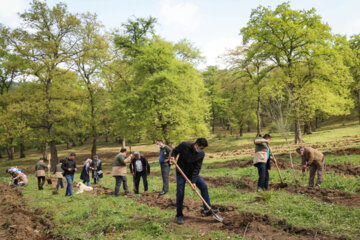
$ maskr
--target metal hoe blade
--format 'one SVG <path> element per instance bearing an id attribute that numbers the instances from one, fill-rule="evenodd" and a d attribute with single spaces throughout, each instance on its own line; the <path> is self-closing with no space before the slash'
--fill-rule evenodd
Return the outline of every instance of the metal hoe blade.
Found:
<path id="1" fill-rule="evenodd" d="M 213 214 L 213 218 L 219 222 L 223 222 L 224 221 L 224 217 L 221 216 L 215 213 L 211 210 L 212 214 Z"/>

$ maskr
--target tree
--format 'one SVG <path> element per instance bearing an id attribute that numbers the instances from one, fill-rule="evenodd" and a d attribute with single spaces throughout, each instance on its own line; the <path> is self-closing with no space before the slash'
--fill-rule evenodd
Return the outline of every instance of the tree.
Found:
<path id="1" fill-rule="evenodd" d="M 353 57 L 354 63 L 352 67 L 351 66 L 351 71 L 354 79 L 354 83 L 352 89 L 353 89 L 353 93 L 355 97 L 357 105 L 357 107 L 359 123 L 360 125 L 360 35 L 355 35 L 351 37 L 350 42 L 350 46 L 353 52 L 354 59 Z"/>
<path id="2" fill-rule="evenodd" d="M 97 21 L 96 16 L 97 15 L 87 14 L 82 15 L 83 23 L 78 33 L 80 41 L 78 45 L 78 52 L 80 53 L 74 60 L 76 66 L 76 70 L 83 81 L 88 92 L 88 96 L 90 108 L 90 120 L 92 140 L 91 156 L 96 155 L 98 131 L 97 126 L 99 125 L 98 116 L 98 111 L 101 106 L 97 104 L 98 100 L 103 96 L 97 94 L 101 88 L 101 72 L 104 64 L 109 61 L 110 55 L 108 49 L 110 48 L 108 39 L 104 34 L 103 26 Z"/>
<path id="3" fill-rule="evenodd" d="M 58 105 L 57 99 L 71 99 L 71 96 L 67 96 L 63 93 L 56 93 L 57 89 L 52 85 L 55 78 L 60 80 L 66 77 L 68 70 L 62 70 L 70 60 L 73 57 L 78 53 L 75 47 L 78 41 L 75 37 L 80 25 L 80 21 L 74 14 L 68 13 L 66 5 L 61 3 L 57 4 L 51 9 L 43 2 L 37 0 L 33 0 L 30 5 L 30 9 L 19 15 L 23 21 L 22 27 L 14 30 L 11 36 L 12 43 L 17 53 L 29 62 L 30 74 L 39 84 L 42 91 L 41 96 L 41 103 L 37 112 L 37 118 L 36 123 L 33 127 L 46 130 L 46 142 L 50 144 L 51 158 L 51 164 L 54 168 L 58 161 L 56 145 L 57 136 L 55 127 L 62 115 Z"/>
<path id="4" fill-rule="evenodd" d="M 321 17 L 317 15 L 315 9 L 307 10 L 291 10 L 289 3 L 283 3 L 274 10 L 261 6 L 253 10 L 247 26 L 241 29 L 243 37 L 244 44 L 249 43 L 255 44 L 263 48 L 267 55 L 268 60 L 282 68 L 287 77 L 287 88 L 290 92 L 292 96 L 292 101 L 295 126 L 295 143 L 302 143 L 301 128 L 301 91 L 304 84 L 303 80 L 308 81 L 307 77 L 296 78 L 295 74 L 299 65 L 302 66 L 306 64 L 307 60 L 311 60 L 315 48 L 320 47 L 325 47 L 331 38 L 330 29 L 328 25 L 321 22 Z"/>

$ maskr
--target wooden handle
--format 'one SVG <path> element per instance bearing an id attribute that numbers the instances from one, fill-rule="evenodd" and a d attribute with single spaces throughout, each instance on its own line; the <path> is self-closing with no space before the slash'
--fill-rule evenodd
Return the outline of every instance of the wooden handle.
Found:
<path id="1" fill-rule="evenodd" d="M 186 180 L 191 186 L 192 184 L 190 180 L 189 180 L 182 170 L 178 165 L 176 162 L 175 165 L 178 170 L 181 174 Z M 211 210 L 211 208 L 201 195 L 195 188 L 194 190 L 196 193 L 200 198 L 209 210 Z"/>
<path id="2" fill-rule="evenodd" d="M 273 157 L 275 161 L 275 165 L 277 169 L 281 182 L 283 182 L 280 170 L 277 164 L 277 161 L 273 153 L 272 152 L 271 148 L 268 146 L 272 156 Z"/>

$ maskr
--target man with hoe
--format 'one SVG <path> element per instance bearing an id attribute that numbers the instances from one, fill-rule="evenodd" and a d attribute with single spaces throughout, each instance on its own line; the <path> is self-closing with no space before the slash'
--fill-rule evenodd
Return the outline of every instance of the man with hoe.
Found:
<path id="1" fill-rule="evenodd" d="M 317 178 L 316 187 L 320 187 L 322 180 L 322 172 L 324 165 L 325 159 L 323 154 L 319 151 L 311 147 L 303 147 L 301 146 L 296 149 L 297 153 L 301 155 L 302 163 L 301 161 L 303 176 L 305 171 L 308 167 L 310 169 L 309 186 L 309 187 L 313 187 L 314 186 L 314 182 L 316 171 L 318 176 Z"/>
<path id="2" fill-rule="evenodd" d="M 179 167 L 184 173 L 191 182 L 191 188 L 195 191 L 197 186 L 200 190 L 202 196 L 209 206 L 211 207 L 207 184 L 204 181 L 199 175 L 203 160 L 205 156 L 204 150 L 208 145 L 208 141 L 204 138 L 198 138 L 195 143 L 187 142 L 183 142 L 174 149 L 170 160 L 172 164 L 175 164 L 177 155 L 180 155 L 177 163 Z M 177 209 L 176 220 L 177 224 L 184 224 L 183 206 L 184 194 L 186 181 L 177 168 L 176 175 L 177 190 L 176 197 L 176 203 Z M 210 210 L 209 210 L 204 203 L 204 213 L 207 217 L 212 214 Z M 212 213 L 217 213 L 219 210 L 212 209 Z"/>

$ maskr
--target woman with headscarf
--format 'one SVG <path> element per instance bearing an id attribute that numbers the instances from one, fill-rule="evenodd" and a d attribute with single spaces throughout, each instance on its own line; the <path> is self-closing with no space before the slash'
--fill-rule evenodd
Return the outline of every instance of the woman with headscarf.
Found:
<path id="1" fill-rule="evenodd" d="M 90 187 L 90 174 L 89 176 L 90 165 L 92 161 L 91 159 L 87 159 L 84 163 L 83 166 L 82 173 L 81 171 L 80 179 L 83 180 L 84 185 L 86 182 L 88 187 L 89 185 Z"/>

